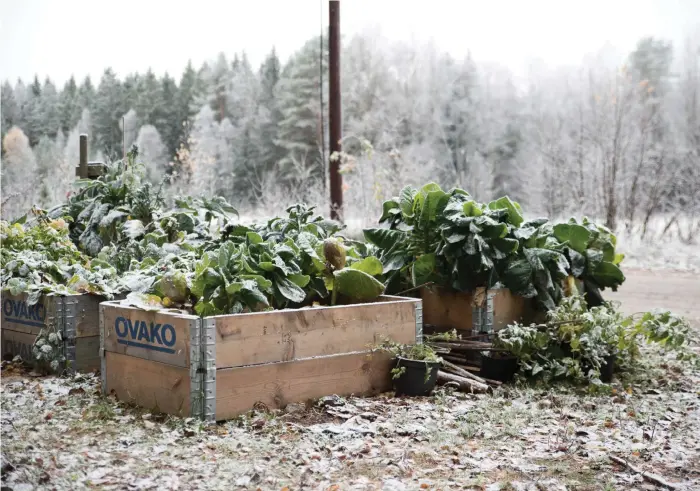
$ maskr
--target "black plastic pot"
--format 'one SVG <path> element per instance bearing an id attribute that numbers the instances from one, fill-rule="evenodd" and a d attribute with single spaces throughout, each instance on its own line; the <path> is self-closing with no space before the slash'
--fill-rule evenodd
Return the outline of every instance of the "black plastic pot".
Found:
<path id="1" fill-rule="evenodd" d="M 613 354 L 606 357 L 605 358 L 603 363 L 600 368 L 600 380 L 605 383 L 609 383 L 612 381 L 613 377 L 616 359 L 616 355 Z"/>
<path id="2" fill-rule="evenodd" d="M 511 356 L 498 357 L 488 356 L 482 356 L 481 361 L 481 365 L 480 376 L 483 378 L 505 382 L 509 382 L 513 380 L 516 372 L 518 371 L 519 365 L 517 357 Z"/>
<path id="3" fill-rule="evenodd" d="M 438 372 L 441 362 L 433 362 L 419 361 L 398 357 L 395 362 L 395 367 L 404 367 L 406 371 L 397 378 L 392 378 L 393 385 L 396 395 L 417 396 L 428 396 L 433 390 L 436 384 Z M 430 373 L 426 381 L 426 370 Z"/>

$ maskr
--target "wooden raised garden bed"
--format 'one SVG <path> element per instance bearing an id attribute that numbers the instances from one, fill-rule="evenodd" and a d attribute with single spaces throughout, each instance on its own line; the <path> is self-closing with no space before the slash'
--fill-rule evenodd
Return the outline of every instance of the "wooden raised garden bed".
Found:
<path id="1" fill-rule="evenodd" d="M 244 413 L 260 402 L 269 408 L 283 408 L 286 404 L 331 395 L 369 394 L 390 389 L 390 357 L 382 352 L 371 353 L 369 347 L 387 337 L 399 343 L 411 344 L 422 341 L 422 305 L 419 299 L 383 296 L 372 303 L 205 317 L 175 314 L 165 311 L 151 312 L 128 306 L 122 302 L 104 302 L 100 309 L 102 344 L 102 389 L 105 394 L 115 394 L 118 399 L 169 414 L 198 417 L 210 421 L 228 419 Z"/>
<path id="2" fill-rule="evenodd" d="M 464 336 L 476 336 L 482 334 L 491 334 L 514 322 L 529 323 L 536 319 L 537 311 L 533 300 L 514 295 L 507 288 L 491 289 L 487 290 L 483 288 L 470 292 L 460 292 L 437 286 L 430 286 L 421 289 L 424 323 L 431 326 L 437 333 L 455 329 Z"/>
<path id="3" fill-rule="evenodd" d="M 2 327 L 1 331 L 2 359 L 11 359 L 18 355 L 24 360 L 31 363 L 35 361 L 31 349 L 41 329 L 55 328 L 62 335 L 63 353 L 66 359 L 65 367 L 70 371 L 88 372 L 100 368 L 99 349 L 100 345 L 99 328 L 99 305 L 104 298 L 87 294 L 60 296 L 42 296 L 36 304 L 29 306 L 27 302 L 27 294 L 12 295 L 6 290 L 1 292 L 2 314 L 1 321 Z"/>

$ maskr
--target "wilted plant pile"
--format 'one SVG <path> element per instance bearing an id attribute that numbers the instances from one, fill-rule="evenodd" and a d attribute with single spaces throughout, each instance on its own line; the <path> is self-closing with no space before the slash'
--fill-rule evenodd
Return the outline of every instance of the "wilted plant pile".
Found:
<path id="1" fill-rule="evenodd" d="M 521 375 L 529 379 L 547 383 L 563 379 L 600 385 L 601 371 L 607 363 L 612 363 L 617 371 L 632 371 L 639 360 L 641 345 L 653 343 L 676 353 L 678 359 L 691 361 L 698 365 L 698 358 L 689 347 L 695 341 L 689 324 L 686 320 L 667 311 L 656 311 L 625 317 L 610 301 L 588 309 L 584 296 L 575 295 L 564 298 L 558 306 L 547 314 L 547 323 L 529 325 L 513 324 L 496 333 L 493 346 L 504 350 L 518 357 Z"/>

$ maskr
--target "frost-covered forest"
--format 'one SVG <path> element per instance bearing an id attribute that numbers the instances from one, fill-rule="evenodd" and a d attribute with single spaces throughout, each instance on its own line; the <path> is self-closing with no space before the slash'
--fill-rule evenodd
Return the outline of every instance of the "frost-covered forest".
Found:
<path id="1" fill-rule="evenodd" d="M 382 200 L 396 194 L 402 185 L 435 181 L 447 188 L 458 184 L 482 200 L 506 194 L 532 211 L 555 217 L 588 212 L 615 228 L 651 235 L 650 222 L 660 223 L 652 233 L 672 234 L 690 243 L 700 232 L 700 35 L 677 47 L 657 38 L 642 38 L 630 54 L 603 47 L 576 66 L 553 68 L 533 64 L 527 77 L 517 77 L 504 67 L 451 57 L 432 45 L 391 42 L 373 30 L 344 40 L 342 56 L 343 162 L 346 219 L 366 223 L 378 216 Z M 198 68 L 188 63 L 179 79 L 147 72 L 119 77 L 108 67 L 99 80 L 72 78 L 59 88 L 49 79 L 5 81 L 2 86 L 2 215 L 11 218 L 26 211 L 33 203 L 45 208 L 66 199 L 78 160 L 78 134 L 90 134 L 90 160 L 118 159 L 135 142 L 152 181 L 163 182 L 163 192 L 170 196 L 185 192 L 223 195 L 245 213 L 271 213 L 301 199 L 327 210 L 326 165 L 328 160 L 326 51 L 318 37 L 311 39 L 283 64 L 273 49 L 259 68 L 251 65 L 243 51 L 230 58 L 223 54 Z"/>

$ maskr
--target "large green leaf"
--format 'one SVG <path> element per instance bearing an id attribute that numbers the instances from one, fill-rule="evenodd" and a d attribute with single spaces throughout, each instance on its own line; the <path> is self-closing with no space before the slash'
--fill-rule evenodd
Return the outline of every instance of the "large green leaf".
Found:
<path id="1" fill-rule="evenodd" d="M 405 186 L 401 191 L 399 197 L 399 205 L 403 214 L 407 218 L 412 218 L 414 215 L 414 203 L 417 192 L 417 190 L 411 186 Z"/>
<path id="2" fill-rule="evenodd" d="M 584 227 L 580 225 L 574 224 L 561 223 L 554 225 L 553 230 L 554 235 L 560 242 L 567 242 L 572 249 L 581 254 L 585 253 L 590 237 L 590 232 Z"/>
<path id="3" fill-rule="evenodd" d="M 383 211 L 382 215 L 379 220 L 380 224 L 381 223 L 401 213 L 401 209 L 398 201 L 391 199 L 393 200 L 388 200 L 383 203 Z"/>
<path id="4" fill-rule="evenodd" d="M 382 274 L 383 270 L 383 266 L 381 261 L 377 258 L 373 256 L 369 256 L 349 266 L 350 268 L 359 270 L 364 272 L 373 276 L 377 276 Z"/>
<path id="5" fill-rule="evenodd" d="M 610 262 L 605 261 L 600 263 L 594 272 L 593 277 L 596 282 L 602 287 L 609 287 L 615 290 L 619 285 L 625 281 L 625 277 L 619 267 Z"/>
<path id="6" fill-rule="evenodd" d="M 477 217 L 483 215 L 483 212 L 480 207 L 475 201 L 472 200 L 462 204 L 462 209 L 465 216 L 472 217 Z"/>
<path id="7" fill-rule="evenodd" d="M 305 291 L 299 286 L 287 278 L 276 274 L 274 284 L 275 289 L 285 298 L 295 303 L 302 303 L 306 297 Z"/>
<path id="8" fill-rule="evenodd" d="M 449 195 L 439 189 L 429 191 L 425 196 L 420 213 L 418 226 L 422 228 L 434 228 L 439 215 L 443 211 L 449 200 Z"/>
<path id="9" fill-rule="evenodd" d="M 335 282 L 339 293 L 343 295 L 359 301 L 369 301 L 375 299 L 383 293 L 384 289 L 384 284 L 365 272 L 347 267 L 341 270 L 334 272 Z"/>
<path id="10" fill-rule="evenodd" d="M 369 229 L 364 229 L 363 232 L 366 240 L 371 243 L 382 249 L 390 249 L 393 245 L 406 239 L 406 232 L 402 231 L 379 228 L 373 228 Z"/>
<path id="11" fill-rule="evenodd" d="M 436 273 L 436 258 L 435 254 L 431 253 L 429 254 L 424 254 L 417 259 L 412 266 L 411 272 L 413 284 L 414 286 L 418 286 L 427 283 L 433 279 Z"/>
<path id="12" fill-rule="evenodd" d="M 568 252 L 569 260 L 570 258 L 571 273 L 574 277 L 579 278 L 584 273 L 586 266 L 586 259 L 584 255 L 578 252 L 573 249 L 569 249 Z"/>
<path id="13" fill-rule="evenodd" d="M 522 214 L 520 206 L 517 202 L 512 202 L 508 196 L 505 196 L 489 203 L 489 209 L 496 210 L 503 209 L 507 211 L 509 223 L 517 227 L 521 225 L 524 220 Z"/>

